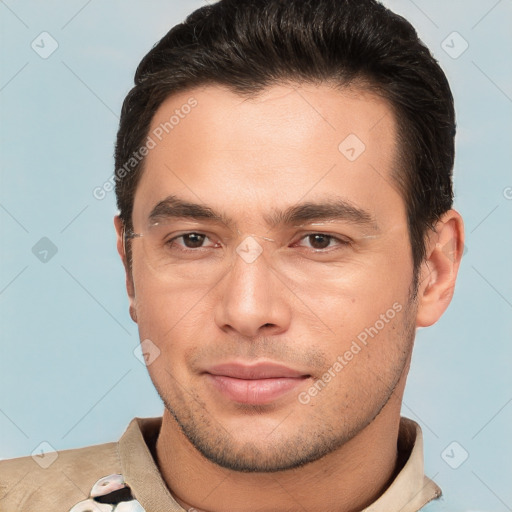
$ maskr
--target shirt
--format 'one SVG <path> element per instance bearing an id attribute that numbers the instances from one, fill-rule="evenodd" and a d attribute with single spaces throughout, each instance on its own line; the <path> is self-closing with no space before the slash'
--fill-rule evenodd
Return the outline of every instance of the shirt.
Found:
<path id="1" fill-rule="evenodd" d="M 134 418 L 118 442 L 8 460 L 0 461 L 0 512 L 186 512 L 174 499 L 159 471 L 151 452 L 155 445 L 163 418 Z M 423 442 L 421 428 L 414 421 L 401 417 L 397 447 L 399 460 L 404 465 L 385 492 L 371 505 L 361 512 L 417 512 L 425 505 L 441 495 L 441 490 L 434 482 L 424 475 L 423 464 Z"/>

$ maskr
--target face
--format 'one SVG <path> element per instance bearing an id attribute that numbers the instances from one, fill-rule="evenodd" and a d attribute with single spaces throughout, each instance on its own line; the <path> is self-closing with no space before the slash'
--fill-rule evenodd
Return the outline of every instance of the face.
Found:
<path id="1" fill-rule="evenodd" d="M 149 134 L 155 143 L 148 153 L 134 200 L 132 249 L 131 306 L 149 357 L 148 371 L 167 408 L 189 441 L 212 462 L 241 471 L 271 471 L 296 467 L 326 455 L 353 438 L 376 417 L 394 393 L 408 363 L 415 331 L 416 304 L 411 300 L 413 269 L 404 202 L 390 178 L 396 158 L 396 125 L 390 106 L 383 100 L 361 90 L 337 90 L 324 86 L 272 86 L 253 99 L 243 98 L 217 85 L 198 88 L 170 97 L 155 114 Z"/>

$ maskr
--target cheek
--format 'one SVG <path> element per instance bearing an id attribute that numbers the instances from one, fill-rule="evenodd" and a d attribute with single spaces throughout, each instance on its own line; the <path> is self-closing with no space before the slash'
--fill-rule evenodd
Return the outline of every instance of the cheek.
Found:
<path id="1" fill-rule="evenodd" d="M 134 265 L 134 273 L 135 295 L 134 304 L 137 316 L 137 322 L 141 340 L 150 339 L 165 353 L 176 346 L 172 341 L 178 338 L 188 339 L 189 330 L 197 326 L 198 313 L 202 307 L 201 300 L 202 294 L 196 289 L 189 287 L 177 286 L 170 282 L 164 281 L 156 276 L 151 270 L 141 265 Z"/>
<path id="2" fill-rule="evenodd" d="M 406 366 L 412 347 L 414 332 L 413 311 L 399 301 L 395 301 L 391 306 L 377 315 L 367 311 L 358 313 L 357 319 L 346 315 L 345 325 L 337 330 L 333 336 L 324 371 L 306 392 L 306 396 L 302 396 L 303 403 L 309 398 L 311 407 L 318 407 L 318 411 L 325 409 L 327 421 L 342 417 L 362 418 L 370 411 L 376 415 L 394 390 Z"/>
<path id="3" fill-rule="evenodd" d="M 334 372 L 338 377 L 333 388 L 344 387 L 351 381 L 365 383 L 365 379 L 377 386 L 379 379 L 389 382 L 403 364 L 404 358 L 409 351 L 411 338 L 415 334 L 411 329 L 414 313 L 409 310 L 409 289 L 412 277 L 412 269 L 401 261 L 394 261 L 390 258 L 375 263 L 352 267 L 350 273 L 340 269 L 339 274 L 333 273 L 333 279 L 321 289 L 311 291 L 306 302 L 317 314 L 321 324 L 328 326 L 329 330 L 323 329 L 323 336 L 327 337 L 321 342 L 327 355 L 327 369 L 337 362 Z M 312 324 L 303 328 L 312 332 Z"/>
<path id="4" fill-rule="evenodd" d="M 318 285 L 309 285 L 303 296 L 304 302 L 314 310 L 323 321 L 339 335 L 346 333 L 346 328 L 363 329 L 378 320 L 380 315 L 385 313 L 396 303 L 404 307 L 409 297 L 409 290 L 412 278 L 412 266 L 410 269 L 407 261 L 394 261 L 390 256 L 360 263 L 354 263 L 349 266 L 341 266 L 331 269 L 330 279 Z"/>
<path id="5" fill-rule="evenodd" d="M 200 347 L 211 346 L 219 336 L 219 332 L 214 321 L 214 309 L 216 301 L 220 300 L 213 289 L 200 285 L 192 286 L 180 281 L 174 282 L 164 282 L 142 265 L 134 265 L 135 303 L 140 340 L 148 339 L 157 346 L 161 356 L 148 369 L 153 378 L 159 381 L 169 378 L 168 372 L 180 379 L 180 383 L 186 379 L 188 354 L 193 353 Z"/>
<path id="6" fill-rule="evenodd" d="M 178 292 L 147 279 L 137 292 L 137 311 L 139 335 L 141 341 L 150 340 L 149 347 L 156 346 L 157 355 L 147 368 L 150 375 L 156 387 L 167 395 L 171 390 L 181 386 L 186 386 L 189 378 L 187 367 L 185 363 L 187 351 L 191 350 L 207 338 L 213 338 L 207 334 L 207 327 L 203 318 L 199 319 L 201 303 L 191 297 L 187 297 L 187 293 L 182 291 Z"/>

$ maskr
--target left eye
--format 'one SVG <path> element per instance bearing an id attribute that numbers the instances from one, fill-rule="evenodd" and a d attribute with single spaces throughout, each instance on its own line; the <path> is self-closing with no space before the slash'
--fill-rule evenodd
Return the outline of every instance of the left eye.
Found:
<path id="1" fill-rule="evenodd" d="M 331 242 L 335 242 L 338 245 L 349 245 L 348 241 L 330 235 L 319 233 L 312 234 L 308 234 L 300 240 L 308 240 L 311 248 L 317 250 L 321 250 L 331 247 Z"/>
<path id="2" fill-rule="evenodd" d="M 170 245 L 181 239 L 183 242 L 183 244 L 177 244 L 183 246 L 187 249 L 192 249 L 203 248 L 203 243 L 209 239 L 207 235 L 200 233 L 193 232 L 189 233 L 183 234 L 174 238 L 167 243 Z"/>

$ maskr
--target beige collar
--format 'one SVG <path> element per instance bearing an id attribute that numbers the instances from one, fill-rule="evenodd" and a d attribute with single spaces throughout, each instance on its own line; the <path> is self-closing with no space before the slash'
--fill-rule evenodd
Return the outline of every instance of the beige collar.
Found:
<path id="1" fill-rule="evenodd" d="M 423 442 L 421 427 L 415 422 L 407 418 L 401 417 L 397 447 L 399 453 L 406 457 L 410 454 L 402 469 L 381 497 L 370 506 L 365 508 L 363 512 L 388 512 L 392 510 L 398 512 L 416 512 L 427 503 L 441 495 L 441 489 L 430 479 L 424 475 Z"/>
<path id="2" fill-rule="evenodd" d="M 172 512 L 185 512 L 183 508 L 175 501 L 163 480 L 147 445 L 148 441 L 154 444 L 161 425 L 162 418 L 134 418 L 119 442 L 119 455 L 125 480 L 139 501 L 149 510 Z M 401 417 L 398 441 L 398 452 L 406 461 L 402 469 L 381 497 L 362 512 L 416 512 L 427 503 L 441 495 L 441 490 L 434 482 L 424 475 L 423 462 L 423 440 L 420 426 L 412 420 Z"/>

